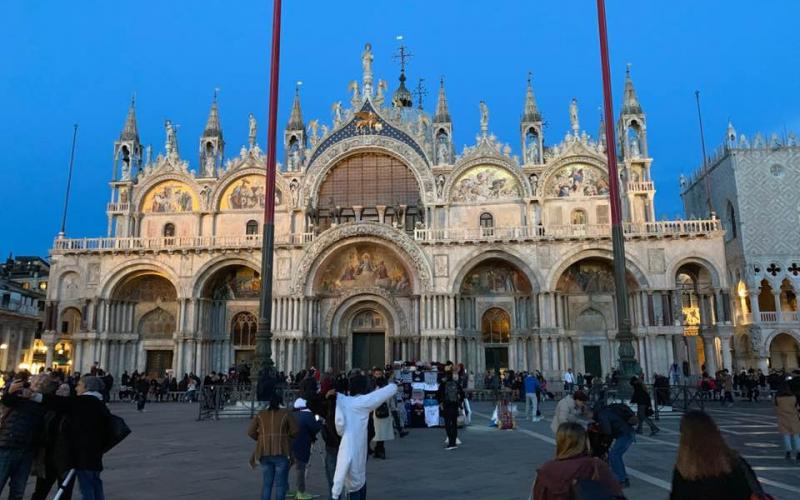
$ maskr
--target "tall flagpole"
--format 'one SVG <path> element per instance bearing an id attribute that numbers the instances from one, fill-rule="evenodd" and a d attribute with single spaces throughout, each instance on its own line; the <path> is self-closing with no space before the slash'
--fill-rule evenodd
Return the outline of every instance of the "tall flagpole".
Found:
<path id="1" fill-rule="evenodd" d="M 272 304 L 274 229 L 276 162 L 276 144 L 279 70 L 281 14 L 281 0 L 274 0 L 269 94 L 265 198 L 261 269 L 261 289 L 258 326 L 256 334 L 256 350 L 253 371 L 261 382 L 263 376 L 272 377 L 275 365 L 272 359 L 271 344 L 272 337 L 271 324 Z"/>
<path id="2" fill-rule="evenodd" d="M 65 231 L 71 186 L 71 181 L 73 173 L 74 160 L 75 154 L 77 133 L 78 129 L 78 123 L 74 124 L 71 150 L 68 174 L 62 218 L 60 230 L 58 234 L 58 239 L 62 239 L 65 235 Z"/>
<path id="3" fill-rule="evenodd" d="M 606 146 L 609 181 L 609 197 L 611 209 L 614 274 L 617 320 L 617 340 L 619 344 L 619 367 L 622 382 L 619 387 L 619 392 L 623 394 L 630 393 L 631 389 L 628 384 L 631 377 L 639 374 L 639 366 L 636 360 L 633 345 L 633 336 L 628 311 L 628 299 L 625 264 L 624 233 L 622 222 L 621 204 L 619 192 L 619 179 L 616 154 L 616 145 L 613 124 L 613 109 L 610 75 L 605 5 L 604 0 L 597 0 L 598 20 L 603 87 Z"/>

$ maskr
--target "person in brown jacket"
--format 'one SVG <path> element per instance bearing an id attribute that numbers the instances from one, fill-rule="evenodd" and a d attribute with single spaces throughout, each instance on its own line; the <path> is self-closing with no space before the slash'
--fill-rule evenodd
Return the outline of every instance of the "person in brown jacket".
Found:
<path id="1" fill-rule="evenodd" d="M 620 484 L 614 476 L 608 465 L 598 458 L 590 456 L 588 452 L 586 431 L 580 424 L 573 422 L 565 422 L 558 427 L 556 435 L 556 458 L 545 463 L 538 469 L 532 493 L 533 500 L 570 500 L 573 496 L 574 482 L 581 480 L 589 480 L 599 483 L 610 493 L 623 498 Z"/>
<path id="2" fill-rule="evenodd" d="M 793 442 L 796 455 L 796 460 L 800 463 L 800 415 L 798 412 L 798 403 L 797 399 L 787 384 L 783 384 L 779 389 L 774 399 L 776 408 L 778 428 L 779 432 L 783 435 L 786 455 L 786 460 L 791 459 L 792 446 Z"/>
<path id="3" fill-rule="evenodd" d="M 290 409 L 281 408 L 282 396 L 278 390 L 272 390 L 268 407 L 260 412 L 250 423 L 247 433 L 257 443 L 250 460 L 251 467 L 255 467 L 258 462 L 261 466 L 263 479 L 261 500 L 270 500 L 274 484 L 275 490 L 275 499 L 284 500 L 288 487 L 289 458 L 291 454 L 290 439 L 298 433 L 298 426 Z"/>

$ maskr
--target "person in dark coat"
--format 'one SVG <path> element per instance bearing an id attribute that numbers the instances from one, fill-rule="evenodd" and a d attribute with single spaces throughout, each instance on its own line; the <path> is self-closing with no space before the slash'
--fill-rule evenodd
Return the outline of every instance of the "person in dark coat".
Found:
<path id="1" fill-rule="evenodd" d="M 141 375 L 136 385 L 137 410 L 141 412 L 144 411 L 145 405 L 147 401 L 148 393 L 150 389 L 150 383 L 144 375 Z"/>
<path id="2" fill-rule="evenodd" d="M 633 388 L 633 394 L 630 402 L 637 405 L 637 414 L 638 422 L 636 430 L 637 435 L 642 433 L 643 423 L 647 423 L 650 429 L 650 435 L 654 437 L 660 430 L 655 424 L 650 417 L 652 413 L 652 404 L 651 399 L 640 379 L 634 376 L 631 380 L 631 384 Z"/>
<path id="3" fill-rule="evenodd" d="M 28 399 L 30 389 L 25 386 L 31 385 L 29 381 L 30 374 L 22 373 L 17 375 L 0 401 L 3 406 L 0 427 L 0 496 L 6 484 L 10 480 L 10 490 L 8 498 L 14 500 L 22 500 L 23 496 L 43 427 L 45 410 L 41 405 Z M 37 383 L 35 379 L 32 388 L 37 390 Z"/>
<path id="4" fill-rule="evenodd" d="M 323 424 L 321 430 L 321 434 L 325 444 L 326 453 L 325 456 L 325 467 L 326 477 L 328 484 L 328 491 L 332 489 L 334 475 L 341 438 L 338 434 L 335 425 L 336 399 L 337 395 L 336 390 L 331 388 L 327 392 L 309 400 L 307 403 L 308 408 L 323 419 Z M 330 500 L 334 500 L 331 495 Z"/>
<path id="5" fill-rule="evenodd" d="M 70 467 L 69 432 L 69 420 L 65 415 L 51 409 L 45 413 L 42 437 L 39 448 L 35 457 L 32 472 L 37 478 L 34 492 L 30 500 L 46 500 L 54 484 L 62 484 Z M 51 378 L 42 382 L 38 391 L 42 394 L 56 394 L 63 397 L 69 397 L 70 393 L 68 386 L 64 385 L 65 389 L 58 393 L 59 383 L 58 379 Z M 60 500 L 70 500 L 72 495 L 73 482 L 69 482 Z"/>
<path id="6" fill-rule="evenodd" d="M 305 481 L 306 469 L 310 460 L 310 454 L 311 446 L 322 426 L 318 419 L 307 407 L 306 399 L 299 398 L 295 401 L 293 416 L 297 424 L 298 431 L 293 437 L 291 445 L 292 459 L 292 464 L 295 470 L 297 491 L 295 497 L 298 500 L 309 500 L 313 498 L 310 494 L 306 493 L 306 486 Z"/>
<path id="7" fill-rule="evenodd" d="M 84 376 L 79 381 L 76 387 L 77 396 L 65 398 L 55 395 L 36 395 L 46 409 L 53 409 L 69 418 L 68 432 L 70 468 L 74 469 L 82 499 L 104 500 L 103 484 L 100 475 L 103 469 L 102 456 L 111 443 L 111 415 L 103 400 L 102 391 L 105 383 L 97 376 Z"/>

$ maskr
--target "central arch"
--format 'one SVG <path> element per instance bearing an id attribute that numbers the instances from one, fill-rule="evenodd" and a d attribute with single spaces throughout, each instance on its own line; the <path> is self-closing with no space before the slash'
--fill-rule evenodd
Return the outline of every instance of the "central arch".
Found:
<path id="1" fill-rule="evenodd" d="M 368 369 L 372 366 L 383 366 L 391 360 L 391 341 L 407 330 L 407 322 L 401 307 L 395 299 L 383 289 L 376 289 L 353 290 L 348 294 L 339 298 L 332 306 L 325 322 L 328 330 L 328 336 L 332 341 L 331 364 L 335 370 L 348 370 L 354 368 Z M 359 316 L 368 312 L 381 318 L 380 326 L 373 324 L 369 326 L 358 323 Z M 371 366 L 356 366 L 355 362 L 369 362 Z M 370 353 L 355 352 L 366 347 Z M 367 335 L 375 336 L 367 339 Z"/>

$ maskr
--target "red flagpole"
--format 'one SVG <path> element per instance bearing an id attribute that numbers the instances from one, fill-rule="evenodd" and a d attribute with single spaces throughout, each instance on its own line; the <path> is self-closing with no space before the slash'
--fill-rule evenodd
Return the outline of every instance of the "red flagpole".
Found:
<path id="1" fill-rule="evenodd" d="M 622 376 L 619 390 L 620 394 L 629 392 L 628 380 L 640 371 L 632 344 L 633 338 L 628 311 L 628 297 L 625 262 L 624 233 L 619 187 L 620 181 L 617 165 L 616 146 L 613 124 L 613 109 L 605 7 L 605 0 L 597 0 L 598 20 L 604 103 L 604 115 L 609 183 L 609 199 L 611 208 L 613 257 L 617 320 L 617 339 L 619 343 L 619 368 Z"/>
<path id="2" fill-rule="evenodd" d="M 262 283 L 260 299 L 260 309 L 258 327 L 256 335 L 256 350 L 254 371 L 261 380 L 262 370 L 266 374 L 274 370 L 274 363 L 272 359 L 271 344 L 272 334 L 271 330 L 274 229 L 276 162 L 277 120 L 281 21 L 281 0 L 274 0 L 270 72 L 268 119 L 264 218 L 263 230 L 261 275 Z"/>

